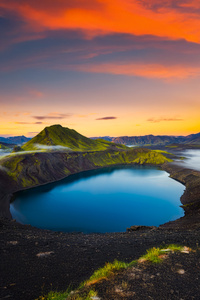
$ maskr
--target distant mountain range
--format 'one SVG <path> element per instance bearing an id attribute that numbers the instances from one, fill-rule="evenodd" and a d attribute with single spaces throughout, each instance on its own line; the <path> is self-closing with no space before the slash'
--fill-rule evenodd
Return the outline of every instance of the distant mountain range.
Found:
<path id="1" fill-rule="evenodd" d="M 186 136 L 168 136 L 164 135 L 160 136 L 149 135 L 141 136 L 130 136 L 112 137 L 106 136 L 100 138 L 107 140 L 107 141 L 111 141 L 115 143 L 127 145 L 167 145 L 175 143 L 178 144 L 189 144 L 191 145 L 200 144 L 200 133 L 196 133 L 198 134 L 193 134 Z M 98 139 L 98 137 L 92 137 L 92 139 Z"/>
<path id="2" fill-rule="evenodd" d="M 79 134 L 74 130 L 67 128 L 65 128 L 60 125 L 52 125 L 54 126 L 47 127 L 35 137 L 33 139 L 23 136 L 15 136 L 6 138 L 4 137 L 0 137 L 0 143 L 5 146 L 18 145 L 22 145 L 30 141 L 25 148 L 32 148 L 32 144 L 55 145 L 59 145 L 70 148 L 76 150 L 81 148 L 89 149 L 87 148 L 94 149 L 102 146 L 102 150 L 110 147 L 110 144 L 105 142 L 112 142 L 117 144 L 128 145 L 136 145 L 140 146 L 145 145 L 158 145 L 162 146 L 172 144 L 183 144 L 196 145 L 200 144 L 200 133 L 188 135 L 189 136 L 172 136 L 162 135 L 154 136 L 156 135 L 134 136 L 125 136 L 115 137 L 105 136 L 88 138 L 83 136 Z M 93 142 L 98 139 L 97 143 Z M 66 136 L 68 137 L 66 141 Z M 59 134 L 56 132 L 59 131 Z"/>
<path id="3" fill-rule="evenodd" d="M 28 138 L 24 136 L 16 136 L 12 137 L 4 138 L 6 137 L 0 137 L 0 142 L 1 142 L 8 144 L 14 144 L 21 145 L 29 141 L 32 138 Z"/>
<path id="4" fill-rule="evenodd" d="M 198 134 L 192 134 L 185 137 L 184 145 L 185 144 L 200 144 L 200 133 L 196 133 Z"/>

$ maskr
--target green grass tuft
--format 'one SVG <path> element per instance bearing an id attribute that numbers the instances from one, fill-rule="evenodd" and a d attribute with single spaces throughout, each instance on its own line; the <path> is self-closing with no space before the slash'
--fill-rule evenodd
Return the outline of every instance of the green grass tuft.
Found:
<path id="1" fill-rule="evenodd" d="M 41 296 L 35 300 L 66 300 L 68 297 L 70 293 L 69 291 L 63 292 L 64 293 L 58 292 L 54 292 L 52 291 L 48 293 L 48 295 Z"/>
<path id="2" fill-rule="evenodd" d="M 170 245 L 160 248 L 162 250 L 164 249 L 162 248 L 169 249 L 172 251 L 181 251 L 185 248 L 183 246 L 175 244 L 170 244 Z"/>
<path id="3" fill-rule="evenodd" d="M 121 262 L 116 260 L 112 263 L 107 263 L 104 267 L 97 270 L 94 273 L 89 279 L 90 280 L 85 281 L 81 286 L 88 286 L 93 284 L 101 280 L 109 277 L 115 273 L 113 272 L 115 272 L 121 269 L 127 268 L 129 264 L 124 262 Z"/>
<path id="4" fill-rule="evenodd" d="M 147 250 L 147 253 L 140 258 L 139 261 L 146 261 L 154 263 L 159 263 L 163 260 L 159 257 L 162 253 L 163 254 L 159 248 L 154 248 Z"/>
<path id="5" fill-rule="evenodd" d="M 174 244 L 169 244 L 171 245 L 161 247 L 159 248 L 154 248 L 156 247 L 147 250 L 147 253 L 140 258 L 139 261 L 140 262 L 146 261 L 154 263 L 158 263 L 162 262 L 163 255 L 164 255 L 171 251 L 173 252 L 176 251 L 181 251 L 185 248 L 182 246 Z"/>

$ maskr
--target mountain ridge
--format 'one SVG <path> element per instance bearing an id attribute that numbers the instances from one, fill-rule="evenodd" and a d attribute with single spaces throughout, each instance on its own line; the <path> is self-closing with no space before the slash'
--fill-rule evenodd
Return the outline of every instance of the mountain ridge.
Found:
<path id="1" fill-rule="evenodd" d="M 64 147 L 69 150 L 78 151 L 100 151 L 110 149 L 126 149 L 126 146 L 122 145 L 118 145 L 114 143 L 100 139 L 96 140 L 93 140 L 82 135 L 73 129 L 70 129 L 66 127 L 62 127 L 62 126 L 57 124 L 45 128 L 37 135 L 29 141 L 22 146 L 22 150 L 36 150 L 40 148 L 44 149 L 46 147 L 47 150 L 51 148 L 52 149 L 58 147 Z"/>
<path id="2" fill-rule="evenodd" d="M 90 137 L 90 140 L 103 140 L 107 142 L 111 142 L 120 144 L 125 145 L 137 145 L 141 146 L 144 145 L 167 145 L 175 143 L 180 144 L 187 144 L 191 145 L 200 144 L 200 131 L 199 133 L 193 134 L 187 136 L 161 135 L 153 135 L 153 134 L 138 136 L 122 136 L 114 137 L 108 136 Z M 23 145 L 31 140 L 31 138 L 27 138 L 26 136 L 22 135 L 22 136 L 0 137 L 0 143 Z M 63 127 L 60 125 L 51 125 L 54 126 L 59 126 Z"/>
<path id="3" fill-rule="evenodd" d="M 105 139 L 119 144 L 130 145 L 140 145 L 138 146 L 147 145 L 163 145 L 163 146 L 175 143 L 178 144 L 200 144 L 200 133 L 196 133 L 198 134 L 192 134 L 187 136 L 183 136 L 163 135 L 151 135 L 153 134 L 141 136 L 126 136 L 112 137 L 106 136 L 101 138 L 105 138 Z M 98 139 L 98 137 L 92 137 L 92 139 Z"/>

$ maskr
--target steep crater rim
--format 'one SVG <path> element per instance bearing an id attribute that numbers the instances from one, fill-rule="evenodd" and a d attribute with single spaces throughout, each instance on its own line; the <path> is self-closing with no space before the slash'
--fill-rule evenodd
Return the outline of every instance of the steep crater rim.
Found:
<path id="1" fill-rule="evenodd" d="M 67 177 L 71 174 L 75 174 L 84 171 L 98 169 L 107 166 L 115 166 L 132 164 L 132 165 L 140 163 L 140 161 L 136 162 L 124 161 L 128 158 L 123 157 L 125 151 L 118 151 L 117 159 L 122 161 L 116 161 L 115 152 L 104 151 L 103 158 L 95 165 L 95 161 L 94 157 L 87 157 L 88 152 L 82 153 L 70 153 L 70 161 L 68 161 L 69 157 L 66 160 L 66 154 L 58 152 L 48 153 L 39 153 L 30 155 L 23 157 L 28 167 L 24 171 L 23 166 L 21 169 L 29 179 L 28 186 L 24 186 L 13 180 L 6 173 L 1 170 L 3 174 L 0 187 L 0 217 L 8 218 L 11 219 L 10 208 L 10 203 L 14 198 L 14 193 L 37 186 L 43 185 L 48 183 L 55 182 Z M 186 169 L 175 164 L 171 164 L 170 162 L 165 162 L 155 165 L 170 174 L 170 177 L 185 185 L 186 189 L 180 199 L 185 213 L 185 216 L 175 221 L 169 222 L 159 226 L 162 227 L 177 228 L 181 226 L 190 227 L 194 228 L 199 227 L 198 215 L 200 210 L 200 172 L 190 169 Z M 43 174 L 48 177 L 44 179 L 41 175 L 41 170 L 36 163 L 39 158 L 43 163 Z M 112 165 L 103 160 L 108 159 L 107 155 L 113 155 L 112 160 Z M 36 162 L 35 169 L 31 167 L 33 162 L 32 159 Z M 19 165 L 15 166 L 15 170 L 19 170 Z M 95 152 L 88 153 L 95 156 Z M 147 164 L 155 166 L 152 162 Z M 69 169 L 72 164 L 73 161 L 73 168 Z M 147 148 L 144 153 L 148 153 Z M 114 157 L 115 161 L 113 164 L 113 158 Z"/>

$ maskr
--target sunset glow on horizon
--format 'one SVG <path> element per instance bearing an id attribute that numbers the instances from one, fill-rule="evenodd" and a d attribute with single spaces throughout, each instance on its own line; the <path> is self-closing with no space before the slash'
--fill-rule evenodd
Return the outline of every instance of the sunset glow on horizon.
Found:
<path id="1" fill-rule="evenodd" d="M 86 136 L 132 136 L 153 134 L 158 135 L 185 135 L 200 132 L 200 30 L 200 2 L 196 0 L 168 0 L 164 1 L 130 0 L 23 0 L 0 0 L 0 111 L 0 136 L 25 135 L 31 137 L 35 135 L 47 126 L 57 124 L 74 129 Z"/>

